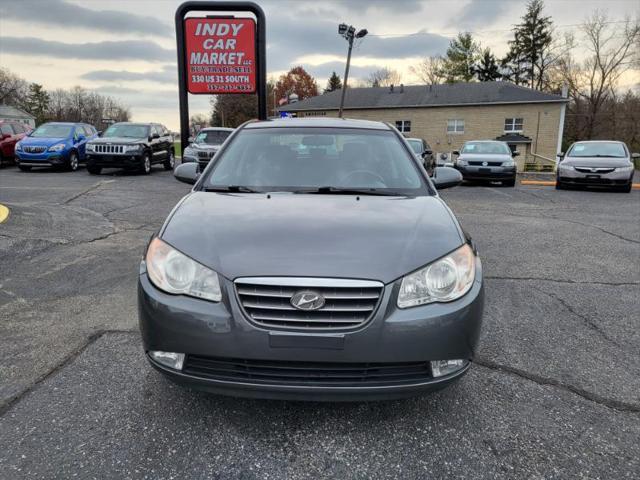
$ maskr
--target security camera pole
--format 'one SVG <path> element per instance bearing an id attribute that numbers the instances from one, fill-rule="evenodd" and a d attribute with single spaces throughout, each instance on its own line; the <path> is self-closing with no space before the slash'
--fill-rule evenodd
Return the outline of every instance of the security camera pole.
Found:
<path id="1" fill-rule="evenodd" d="M 346 90 L 347 88 L 348 77 L 352 50 L 354 38 L 362 38 L 367 35 L 368 31 L 366 29 L 362 29 L 356 33 L 355 31 L 355 27 L 343 23 L 338 26 L 338 33 L 348 41 L 348 52 L 343 83 L 338 118 L 342 118 Z"/>

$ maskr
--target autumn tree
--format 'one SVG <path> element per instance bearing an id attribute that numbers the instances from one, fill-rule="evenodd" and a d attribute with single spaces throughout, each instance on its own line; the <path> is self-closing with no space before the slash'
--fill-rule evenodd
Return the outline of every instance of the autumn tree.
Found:
<path id="1" fill-rule="evenodd" d="M 494 55 L 492 53 L 489 48 L 485 48 L 482 53 L 478 62 L 473 69 L 477 79 L 481 82 L 496 81 L 502 77 L 499 66 Z"/>
<path id="2" fill-rule="evenodd" d="M 431 56 L 423 59 L 416 65 L 410 67 L 410 71 L 419 78 L 422 83 L 432 85 L 444 83 L 445 79 L 445 75 L 443 69 L 443 65 L 444 59 L 440 56 Z"/>
<path id="3" fill-rule="evenodd" d="M 470 33 L 467 32 L 463 33 L 459 33 L 457 37 L 451 40 L 443 61 L 443 71 L 447 83 L 464 82 L 471 82 L 474 78 L 474 69 L 479 57 L 480 48 L 479 44 L 475 41 Z"/>
<path id="4" fill-rule="evenodd" d="M 367 78 L 367 84 L 372 87 L 384 87 L 392 85 L 399 85 L 402 79 L 401 75 L 398 71 L 385 67 L 372 72 L 371 72 Z"/>
<path id="5" fill-rule="evenodd" d="M 298 100 L 301 100 L 318 95 L 318 87 L 314 78 L 301 66 L 295 66 L 287 74 L 281 75 L 275 86 L 275 94 L 277 99 L 288 98 L 290 94 L 294 93 L 298 96 Z"/>
<path id="6" fill-rule="evenodd" d="M 339 77 L 335 71 L 333 71 L 332 74 L 328 80 L 327 85 L 327 86 L 324 91 L 324 93 L 333 92 L 331 91 L 339 90 L 342 88 L 342 84 L 340 76 Z"/>

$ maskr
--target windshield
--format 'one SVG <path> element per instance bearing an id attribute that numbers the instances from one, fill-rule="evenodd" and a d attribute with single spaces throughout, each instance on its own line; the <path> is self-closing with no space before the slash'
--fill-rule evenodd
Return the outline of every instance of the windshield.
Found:
<path id="1" fill-rule="evenodd" d="M 387 131 L 339 128 L 266 128 L 262 129 L 246 129 L 240 132 L 217 160 L 212 171 L 204 184 L 205 188 L 216 187 L 241 186 L 260 191 L 301 191 L 333 187 L 337 189 L 374 189 L 383 193 L 424 194 L 424 184 L 413 159 L 393 132 Z"/>
<path id="2" fill-rule="evenodd" d="M 30 136 L 38 138 L 64 138 L 70 136 L 73 127 L 69 125 L 51 124 L 42 125 L 32 132 Z"/>
<path id="3" fill-rule="evenodd" d="M 219 145 L 223 143 L 228 137 L 232 132 L 228 131 L 203 131 L 198 134 L 195 139 L 195 143 L 202 143 L 215 145 Z"/>
<path id="4" fill-rule="evenodd" d="M 123 137 L 140 138 L 144 138 L 149 136 L 149 127 L 145 125 L 125 124 L 113 124 L 103 133 L 102 137 Z"/>
<path id="5" fill-rule="evenodd" d="M 412 149 L 415 153 L 420 154 L 422 153 L 423 149 L 422 141 L 417 139 L 409 139 L 407 140 Z"/>
<path id="6" fill-rule="evenodd" d="M 599 143 L 578 143 L 574 145 L 568 153 L 568 157 L 603 157 L 626 158 L 627 156 L 624 146 L 618 143 L 597 142 Z"/>
<path id="7" fill-rule="evenodd" d="M 508 146 L 501 142 L 466 142 L 461 152 L 461 153 L 474 154 L 500 154 L 509 155 L 511 152 Z"/>

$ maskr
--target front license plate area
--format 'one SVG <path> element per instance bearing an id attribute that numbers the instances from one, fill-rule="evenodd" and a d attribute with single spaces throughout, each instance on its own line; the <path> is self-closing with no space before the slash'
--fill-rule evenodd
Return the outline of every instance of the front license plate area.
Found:
<path id="1" fill-rule="evenodd" d="M 602 177 L 599 175 L 586 175 L 586 178 L 592 180 L 600 179 Z"/>
<path id="2" fill-rule="evenodd" d="M 480 168 L 479 171 L 481 173 L 491 173 L 491 169 L 489 168 Z"/>

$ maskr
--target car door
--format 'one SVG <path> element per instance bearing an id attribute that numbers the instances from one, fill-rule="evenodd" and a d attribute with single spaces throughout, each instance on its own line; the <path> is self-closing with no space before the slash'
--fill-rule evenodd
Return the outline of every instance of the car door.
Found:
<path id="1" fill-rule="evenodd" d="M 7 123 L 3 123 L 0 127 L 0 152 L 2 155 L 2 157 L 9 158 L 13 157 L 16 140 L 16 135 L 14 130 L 11 124 Z"/>
<path id="2" fill-rule="evenodd" d="M 170 133 L 166 127 L 160 124 L 159 129 L 160 127 L 163 143 L 163 147 L 166 153 L 167 158 L 168 157 L 170 150 L 171 152 L 172 144 L 172 138 Z"/>
<path id="3" fill-rule="evenodd" d="M 85 147 L 86 149 L 87 136 L 83 126 L 79 125 L 74 128 L 74 132 L 73 141 L 74 147 L 78 153 L 78 158 L 83 161 L 85 157 Z"/>

